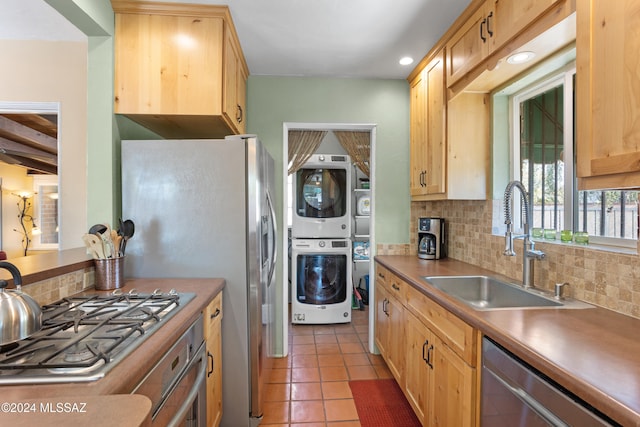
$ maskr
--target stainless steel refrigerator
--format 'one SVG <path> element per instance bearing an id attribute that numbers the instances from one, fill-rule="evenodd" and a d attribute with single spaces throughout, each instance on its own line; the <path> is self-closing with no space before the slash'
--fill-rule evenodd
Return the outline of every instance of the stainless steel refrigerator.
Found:
<path id="1" fill-rule="evenodd" d="M 265 378 L 274 338 L 275 289 L 276 235 L 273 204 L 274 172 L 273 160 L 256 136 L 234 136 L 219 140 L 122 140 L 122 202 L 123 218 L 131 218 L 135 224 L 135 235 L 126 245 L 125 277 L 201 278 L 206 277 L 224 278 L 222 335 L 223 407 L 222 425 L 228 427 L 255 426 L 261 418 Z"/>

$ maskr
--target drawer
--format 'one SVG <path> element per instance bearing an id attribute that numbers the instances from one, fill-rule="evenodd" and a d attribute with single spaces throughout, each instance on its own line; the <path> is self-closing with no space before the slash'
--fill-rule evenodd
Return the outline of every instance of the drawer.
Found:
<path id="1" fill-rule="evenodd" d="M 407 292 L 407 307 L 434 333 L 453 351 L 472 367 L 476 366 L 477 337 L 475 333 L 474 328 L 448 311 L 413 287 L 408 287 Z"/>
<path id="2" fill-rule="evenodd" d="M 205 340 L 209 335 L 213 325 L 221 320 L 222 316 L 222 296 L 223 292 L 219 292 L 214 298 L 205 309 L 203 315 L 204 328 L 204 332 Z"/>
<path id="3" fill-rule="evenodd" d="M 407 299 L 407 290 L 410 286 L 387 269 L 377 264 L 376 271 L 376 284 L 383 286 L 387 290 L 388 294 L 393 296 L 405 306 Z"/>

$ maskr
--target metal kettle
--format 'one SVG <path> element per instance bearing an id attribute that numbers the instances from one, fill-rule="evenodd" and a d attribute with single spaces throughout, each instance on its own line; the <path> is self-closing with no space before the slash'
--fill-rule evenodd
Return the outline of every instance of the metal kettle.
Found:
<path id="1" fill-rule="evenodd" d="M 12 264 L 8 262 L 2 261 L 0 267 L 11 272 L 16 290 L 10 290 L 6 289 L 9 283 L 5 280 L 0 280 L 0 345 L 8 344 L 28 337 L 41 329 L 42 323 L 42 311 L 39 304 L 28 295 L 21 290 L 22 278 L 18 269 Z"/>

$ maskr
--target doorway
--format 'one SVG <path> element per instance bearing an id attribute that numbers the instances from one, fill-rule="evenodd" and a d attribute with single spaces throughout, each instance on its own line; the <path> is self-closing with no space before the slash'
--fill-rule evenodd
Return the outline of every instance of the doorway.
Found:
<path id="1" fill-rule="evenodd" d="M 350 202 L 353 208 L 352 222 L 350 239 L 359 249 L 358 254 L 353 256 L 351 260 L 353 272 L 352 283 L 349 284 L 349 296 L 352 284 L 365 286 L 364 281 L 365 277 L 373 277 L 373 248 L 375 248 L 375 199 L 374 195 L 375 181 L 375 158 L 376 124 L 299 123 L 283 123 L 283 157 L 284 161 L 282 170 L 283 182 L 283 192 L 285 203 L 283 210 L 287 219 L 287 226 L 281 226 L 282 240 L 282 253 L 287 255 L 281 257 L 283 284 L 283 349 L 286 355 L 288 348 L 289 309 L 291 298 L 291 277 L 290 273 L 291 253 L 290 236 L 293 201 L 290 190 L 291 182 L 288 169 L 289 163 L 289 131 L 321 131 L 329 133 L 338 132 L 351 132 L 368 133 L 368 174 L 363 173 L 360 167 L 354 166 L 354 179 L 351 187 Z M 370 353 L 374 351 L 373 336 L 373 310 L 369 310 L 369 340 L 368 345 Z M 366 201 L 366 212 L 358 209 L 359 203 L 364 206 Z M 363 253 L 363 247 L 366 247 L 366 257 Z M 327 151 L 327 146 L 322 148 Z"/>

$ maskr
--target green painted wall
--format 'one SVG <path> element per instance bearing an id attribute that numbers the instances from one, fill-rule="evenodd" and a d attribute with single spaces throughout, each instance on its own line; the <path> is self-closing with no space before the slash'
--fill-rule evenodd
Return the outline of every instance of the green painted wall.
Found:
<path id="1" fill-rule="evenodd" d="M 275 160 L 277 221 L 279 225 L 286 224 L 284 186 L 284 167 L 283 124 L 364 124 L 376 126 L 376 138 L 372 162 L 375 176 L 372 181 L 374 195 L 375 244 L 409 243 L 410 200 L 409 193 L 409 89 L 408 82 L 403 80 L 346 79 L 250 76 L 247 89 L 247 133 L 257 134 Z M 276 353 L 285 354 L 286 344 L 286 313 L 278 311 L 275 315 Z M 276 283 L 280 284 L 275 291 L 276 301 L 287 301 L 289 292 L 283 270 L 279 266 L 276 270 Z"/>
<path id="2" fill-rule="evenodd" d="M 378 127 L 375 151 L 375 235 L 377 244 L 408 243 L 410 206 L 409 187 L 409 88 L 407 80 L 356 79 L 250 76 L 247 91 L 247 132 L 258 135 L 276 161 L 276 171 L 283 171 L 283 122 L 307 123 L 374 124 Z M 278 205 L 283 206 L 283 175 L 277 172 L 276 179 Z M 286 223 L 282 209 L 278 214 L 280 224 Z"/>

